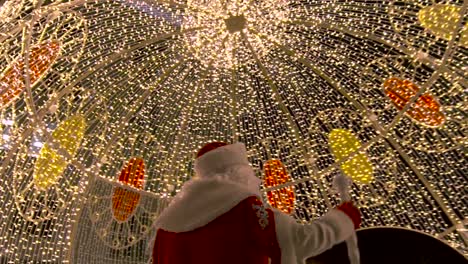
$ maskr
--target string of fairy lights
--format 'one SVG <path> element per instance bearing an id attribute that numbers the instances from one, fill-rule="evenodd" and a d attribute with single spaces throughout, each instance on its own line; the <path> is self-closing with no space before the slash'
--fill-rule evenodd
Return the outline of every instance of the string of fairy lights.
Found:
<path id="1" fill-rule="evenodd" d="M 308 223 L 340 202 L 332 185 L 335 176 L 341 172 L 353 179 L 352 199 L 363 210 L 363 226 L 400 226 L 423 231 L 441 239 L 467 255 L 466 159 L 467 109 L 465 101 L 468 29 L 466 18 L 468 2 L 460 0 L 377 1 L 263 0 L 206 1 L 202 0 L 78 0 L 66 1 L 7 0 L 0 8 L 0 126 L 2 134 L 0 138 L 0 205 L 5 209 L 0 226 L 0 263 L 147 263 L 150 257 L 147 250 L 155 220 L 171 199 L 193 175 L 193 155 L 203 144 L 213 140 L 246 143 L 250 161 L 262 183 L 263 200 L 289 214 L 302 223 Z"/>

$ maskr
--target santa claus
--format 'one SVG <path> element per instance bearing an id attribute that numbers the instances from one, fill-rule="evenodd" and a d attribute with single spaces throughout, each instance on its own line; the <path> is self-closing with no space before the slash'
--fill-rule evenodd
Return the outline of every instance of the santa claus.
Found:
<path id="1" fill-rule="evenodd" d="M 198 152 L 195 162 L 195 177 L 184 185 L 182 189 L 160 216 L 157 222 L 157 229 L 153 252 L 153 264 L 289 264 L 304 263 L 307 258 L 317 255 L 348 238 L 360 224 L 360 211 L 350 203 L 342 204 L 311 224 L 301 225 L 288 215 L 263 203 L 259 189 L 260 181 L 256 176 L 247 159 L 245 145 L 238 143 L 229 145 L 221 142 L 214 142 L 206 145 Z"/>

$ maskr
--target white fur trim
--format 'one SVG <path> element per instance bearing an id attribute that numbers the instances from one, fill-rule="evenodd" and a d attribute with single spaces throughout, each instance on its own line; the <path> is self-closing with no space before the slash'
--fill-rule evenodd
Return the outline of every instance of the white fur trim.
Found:
<path id="1" fill-rule="evenodd" d="M 290 263 L 305 264 L 307 258 L 318 255 L 334 246 L 342 242 L 353 234 L 354 230 L 353 222 L 346 214 L 338 210 L 333 209 L 329 212 L 319 219 L 309 224 L 302 225 L 297 223 L 293 218 L 278 210 L 274 209 L 275 214 L 276 232 L 279 245 L 281 249 L 281 263 Z"/>
<path id="2" fill-rule="evenodd" d="M 195 160 L 194 169 L 198 177 L 205 178 L 211 177 L 217 174 L 221 174 L 230 168 L 241 165 L 249 165 L 245 145 L 241 143 L 236 143 L 230 145 L 224 146 L 208 152 Z"/>
<path id="3" fill-rule="evenodd" d="M 183 232 L 190 231 L 203 226 L 230 210 L 243 200 L 251 196 L 259 196 L 249 190 L 244 186 L 233 182 L 227 181 L 215 177 L 211 179 L 195 179 L 186 183 L 181 191 L 159 217 L 156 224 L 156 228 L 160 228 L 172 232 Z"/>
<path id="4" fill-rule="evenodd" d="M 182 189 L 171 201 L 169 205 L 161 214 L 152 227 L 147 246 L 146 253 L 151 256 L 156 238 L 157 230 L 161 229 L 172 232 L 187 232 L 203 226 L 207 224 L 228 211 L 245 199 L 252 196 L 260 197 L 258 184 L 256 190 L 252 191 L 244 185 L 232 181 L 228 181 L 220 177 L 214 177 L 206 179 L 193 179 L 185 183 Z"/>

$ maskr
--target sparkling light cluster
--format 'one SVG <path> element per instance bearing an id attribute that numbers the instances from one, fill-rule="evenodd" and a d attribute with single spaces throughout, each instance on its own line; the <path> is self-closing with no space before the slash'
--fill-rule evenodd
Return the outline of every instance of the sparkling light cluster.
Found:
<path id="1" fill-rule="evenodd" d="M 289 21 L 289 9 L 287 0 L 269 0 L 253 1 L 249 0 L 231 1 L 223 1 L 189 0 L 187 3 L 187 12 L 183 15 L 182 29 L 186 30 L 197 29 L 192 33 L 186 33 L 186 42 L 187 48 L 192 53 L 188 53 L 196 58 L 203 64 L 219 68 L 232 68 L 238 66 L 239 63 L 246 63 L 251 62 L 255 58 L 238 58 L 238 50 L 245 46 L 252 46 L 259 57 L 263 57 L 274 48 L 272 44 L 261 39 L 263 35 L 268 36 L 276 41 L 281 41 L 285 37 L 284 30 L 280 25 Z"/>
<path id="2" fill-rule="evenodd" d="M 339 172 L 353 179 L 352 200 L 363 210 L 363 226 L 400 226 L 420 230 L 439 237 L 467 255 L 467 185 L 466 181 L 467 113 L 466 99 L 468 59 L 466 14 L 468 2 L 458 0 L 351 1 L 331 0 L 233 0 L 225 1 L 193 0 L 85 0 L 59 1 L 7 0 L 0 8 L 0 126 L 2 133 L 0 140 L 0 204 L 4 211 L 0 223 L 0 263 L 147 263 L 150 257 L 146 249 L 153 234 L 155 220 L 171 199 L 192 176 L 194 154 L 204 143 L 214 140 L 246 143 L 251 163 L 262 180 L 263 200 L 290 214 L 302 223 L 310 222 L 340 202 L 331 182 Z"/>

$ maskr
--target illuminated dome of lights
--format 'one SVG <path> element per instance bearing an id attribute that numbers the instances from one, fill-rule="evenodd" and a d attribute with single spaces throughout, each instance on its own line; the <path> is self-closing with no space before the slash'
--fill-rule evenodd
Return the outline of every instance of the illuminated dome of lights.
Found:
<path id="1" fill-rule="evenodd" d="M 155 220 L 185 182 L 192 177 L 194 153 L 205 143 L 216 140 L 246 143 L 251 163 L 260 177 L 265 201 L 291 215 L 301 224 L 312 221 L 340 202 L 332 186 L 333 178 L 341 172 L 353 179 L 352 198 L 363 212 L 363 227 L 394 226 L 411 228 L 438 237 L 467 256 L 468 197 L 467 172 L 467 118 L 468 26 L 466 22 L 468 2 L 461 0 L 357 0 L 185 0 L 6 0 L 0 8 L 0 125 L 2 133 L 0 140 L 1 171 L 0 184 L 0 263 L 148 263 L 150 257 L 146 249 L 153 234 Z"/>

